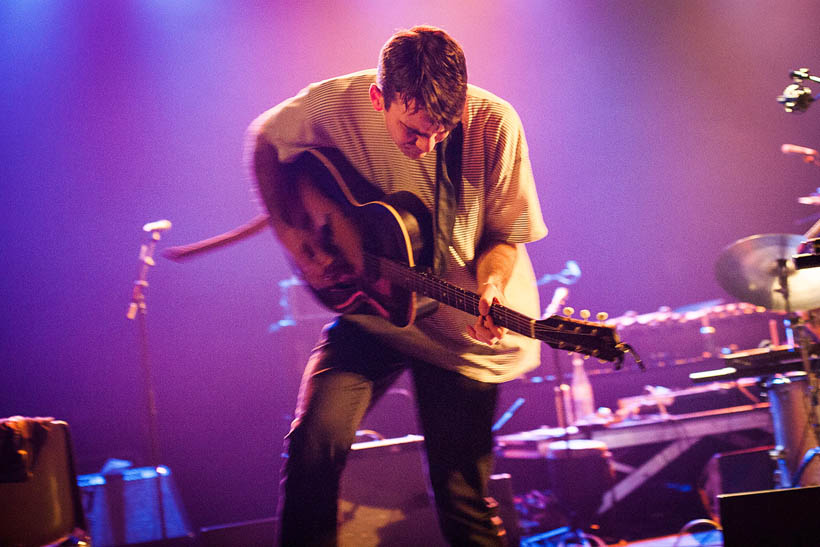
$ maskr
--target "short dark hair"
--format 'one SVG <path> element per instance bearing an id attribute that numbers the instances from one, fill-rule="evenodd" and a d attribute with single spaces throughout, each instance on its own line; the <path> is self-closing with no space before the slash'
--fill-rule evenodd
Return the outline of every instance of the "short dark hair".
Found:
<path id="1" fill-rule="evenodd" d="M 397 94 L 408 108 L 413 101 L 416 109 L 424 108 L 433 120 L 449 128 L 456 126 L 461 118 L 466 100 L 467 86 L 467 73 L 465 56 L 459 44 L 443 30 L 432 26 L 415 26 L 408 30 L 399 31 L 389 39 L 380 52 L 377 81 L 384 97 L 385 109 L 389 108 Z"/>

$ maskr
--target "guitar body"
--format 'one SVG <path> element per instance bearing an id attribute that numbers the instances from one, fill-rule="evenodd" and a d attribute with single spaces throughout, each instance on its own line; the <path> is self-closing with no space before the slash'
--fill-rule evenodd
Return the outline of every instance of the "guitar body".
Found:
<path id="1" fill-rule="evenodd" d="M 302 154 L 291 167 L 298 184 L 296 189 L 300 204 L 314 220 L 301 236 L 332 258 L 322 272 L 312 272 L 295 261 L 312 292 L 324 306 L 337 313 L 362 313 L 378 315 L 401 327 L 409 325 L 415 320 L 418 309 L 415 292 L 393 283 L 382 276 L 379 262 L 365 260 L 365 256 L 378 256 L 411 268 L 430 262 L 432 223 L 429 212 L 419 198 L 407 191 L 384 195 L 356 172 L 339 151 L 332 149 L 312 149 Z"/>

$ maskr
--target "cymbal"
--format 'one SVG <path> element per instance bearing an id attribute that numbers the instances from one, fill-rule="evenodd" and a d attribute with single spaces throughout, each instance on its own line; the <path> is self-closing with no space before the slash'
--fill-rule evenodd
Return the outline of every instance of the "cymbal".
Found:
<path id="1" fill-rule="evenodd" d="M 716 262 L 715 269 L 717 281 L 731 295 L 743 301 L 759 305 L 771 310 L 787 311 L 787 303 L 781 290 L 779 278 L 780 273 L 779 262 L 785 266 L 789 294 L 788 307 L 790 311 L 820 308 L 820 268 L 812 268 L 796 270 L 791 258 L 804 238 L 800 235 L 788 234 L 761 234 L 743 238 L 726 247 Z"/>

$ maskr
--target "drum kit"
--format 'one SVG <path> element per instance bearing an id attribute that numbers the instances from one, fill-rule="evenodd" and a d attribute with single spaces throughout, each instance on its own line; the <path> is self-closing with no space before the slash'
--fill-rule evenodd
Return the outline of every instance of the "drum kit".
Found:
<path id="1" fill-rule="evenodd" d="M 722 357 L 734 377 L 757 376 L 770 401 L 776 447 L 772 454 L 777 464 L 775 482 L 778 487 L 783 488 L 820 484 L 820 449 L 820 414 L 817 409 L 820 386 L 818 382 L 820 344 L 818 340 L 820 304 L 820 219 L 806 234 L 761 234 L 743 238 L 726 247 L 715 263 L 716 280 L 728 293 L 742 301 L 785 313 L 786 344 L 780 345 L 776 339 L 771 347 L 733 353 Z M 783 144 L 784 153 L 800 153 L 807 163 L 818 165 L 818 152 L 812 149 Z M 817 193 L 799 199 L 800 203 L 820 205 L 820 188 Z"/>

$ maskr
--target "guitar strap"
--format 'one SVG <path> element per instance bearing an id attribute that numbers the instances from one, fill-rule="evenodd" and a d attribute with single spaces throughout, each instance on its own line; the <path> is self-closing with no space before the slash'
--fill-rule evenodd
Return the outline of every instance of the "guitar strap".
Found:
<path id="1" fill-rule="evenodd" d="M 463 126 L 460 122 L 441 143 L 436 146 L 437 155 L 434 223 L 434 240 L 433 273 L 439 275 L 444 272 L 453 231 L 458 201 L 461 191 L 462 158 L 463 144 Z"/>

